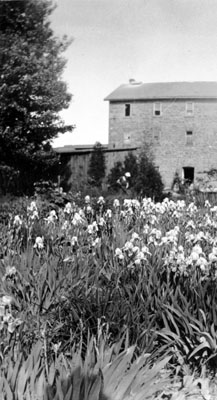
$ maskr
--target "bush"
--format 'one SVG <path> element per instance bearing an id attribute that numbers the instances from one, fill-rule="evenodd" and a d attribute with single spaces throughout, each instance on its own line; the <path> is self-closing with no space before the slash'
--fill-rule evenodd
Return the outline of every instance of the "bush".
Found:
<path id="1" fill-rule="evenodd" d="M 120 183 L 120 178 L 125 176 L 126 172 L 130 173 L 130 177 L 127 180 L 129 184 L 129 187 L 133 195 L 136 195 L 144 197 L 149 197 L 153 198 L 158 201 L 162 199 L 163 195 L 163 185 L 160 173 L 157 169 L 154 164 L 153 158 L 151 154 L 150 150 L 147 146 L 140 154 L 139 157 L 131 153 L 126 156 L 123 163 L 121 162 L 116 162 L 114 166 L 111 170 L 107 180 L 110 188 L 116 191 L 123 189 L 122 185 Z"/>
<path id="2" fill-rule="evenodd" d="M 118 180 L 124 173 L 124 167 L 122 163 L 122 162 L 119 161 L 115 163 L 113 168 L 111 170 L 107 178 L 107 180 L 109 187 L 114 191 L 118 191 L 120 188 L 120 184 L 119 186 Z"/>
<path id="3" fill-rule="evenodd" d="M 150 197 L 158 201 L 162 199 L 163 195 L 163 184 L 160 173 L 155 166 L 151 158 L 150 159 L 144 150 L 140 155 L 138 166 L 138 172 L 135 181 L 133 185 L 136 192 L 139 196 L 144 197 Z"/>

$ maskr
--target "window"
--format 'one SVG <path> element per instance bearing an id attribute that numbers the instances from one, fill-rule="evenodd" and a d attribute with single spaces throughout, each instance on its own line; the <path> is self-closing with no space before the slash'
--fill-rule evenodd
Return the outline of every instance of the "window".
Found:
<path id="1" fill-rule="evenodd" d="M 193 145 L 193 132 L 192 130 L 188 130 L 187 132 L 186 130 L 186 145 L 190 145 L 189 146 Z"/>
<path id="2" fill-rule="evenodd" d="M 156 127 L 156 128 L 153 129 L 153 137 L 154 143 L 158 143 L 158 145 L 160 141 L 161 133 L 160 129 Z"/>
<path id="3" fill-rule="evenodd" d="M 194 113 L 194 103 L 192 102 L 187 102 L 186 105 L 186 115 L 189 116 L 193 115 Z"/>
<path id="4" fill-rule="evenodd" d="M 130 144 L 131 142 L 131 137 L 130 133 L 124 133 L 124 143 L 126 144 Z"/>
<path id="5" fill-rule="evenodd" d="M 125 115 L 126 117 L 130 116 L 131 112 L 131 106 L 128 102 L 126 105 L 125 103 Z"/>
<path id="6" fill-rule="evenodd" d="M 156 102 L 158 103 L 154 103 L 154 107 L 153 112 L 154 116 L 158 116 L 162 115 L 162 106 L 160 102 Z"/>

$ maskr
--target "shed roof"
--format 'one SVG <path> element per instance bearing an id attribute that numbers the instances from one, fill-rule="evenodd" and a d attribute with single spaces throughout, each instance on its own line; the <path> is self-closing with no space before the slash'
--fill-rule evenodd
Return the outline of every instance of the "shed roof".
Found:
<path id="1" fill-rule="evenodd" d="M 58 147 L 54 148 L 54 152 L 55 151 L 60 154 L 62 153 L 66 154 L 67 153 L 71 154 L 74 153 L 79 153 L 92 152 L 94 148 L 95 145 L 93 144 L 89 145 L 66 145 L 62 147 Z M 103 144 L 102 146 L 102 150 L 106 150 L 108 147 L 108 145 Z"/>
<path id="2" fill-rule="evenodd" d="M 53 148 L 54 152 L 55 151 L 59 154 L 78 155 L 85 154 L 89 154 L 93 152 L 94 146 L 95 145 L 90 145 L 86 146 L 84 145 L 77 145 L 75 146 L 69 145 L 66 146 Z M 119 152 L 123 152 L 136 150 L 140 147 L 125 147 L 113 148 L 109 148 L 108 145 L 102 145 L 102 149 L 104 153 L 109 153 L 113 152 L 114 153 Z"/>
<path id="3" fill-rule="evenodd" d="M 154 100 L 167 99 L 205 99 L 203 98 L 212 99 L 217 99 L 217 82 L 206 81 L 198 82 L 177 82 L 155 83 L 147 83 L 137 82 L 131 79 L 128 84 L 124 84 L 120 86 L 105 98 L 105 100 L 112 101 Z"/>

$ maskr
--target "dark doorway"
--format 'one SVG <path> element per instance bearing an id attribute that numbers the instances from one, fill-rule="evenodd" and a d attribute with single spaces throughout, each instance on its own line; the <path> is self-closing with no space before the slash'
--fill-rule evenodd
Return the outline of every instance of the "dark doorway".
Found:
<path id="1" fill-rule="evenodd" d="M 184 177 L 184 181 L 188 184 L 189 184 L 193 183 L 194 179 L 194 168 L 192 167 L 183 167 Z"/>

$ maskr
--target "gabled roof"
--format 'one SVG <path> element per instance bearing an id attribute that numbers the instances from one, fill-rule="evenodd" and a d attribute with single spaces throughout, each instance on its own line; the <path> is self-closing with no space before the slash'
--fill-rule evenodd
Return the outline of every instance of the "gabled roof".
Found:
<path id="1" fill-rule="evenodd" d="M 120 86 L 105 98 L 105 100 L 112 101 L 154 100 L 173 99 L 217 99 L 217 82 L 204 82 L 178 82 L 156 83 L 147 83 L 137 82 L 131 79 L 128 84 L 124 84 Z"/>

